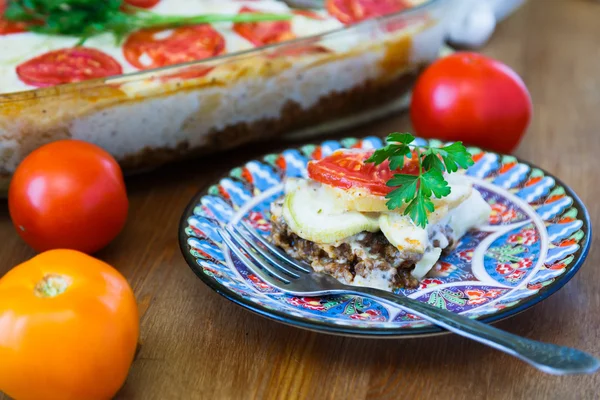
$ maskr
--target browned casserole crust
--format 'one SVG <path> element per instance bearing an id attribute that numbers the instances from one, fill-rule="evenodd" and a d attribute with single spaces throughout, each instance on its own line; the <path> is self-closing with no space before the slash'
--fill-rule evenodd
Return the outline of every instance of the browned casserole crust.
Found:
<path id="1" fill-rule="evenodd" d="M 206 139 L 206 146 L 192 148 L 187 140 L 182 141 L 174 149 L 146 147 L 139 152 L 121 159 L 120 164 L 127 170 L 133 171 L 164 164 L 177 159 L 187 158 L 210 153 L 216 151 L 231 149 L 250 142 L 258 142 L 281 137 L 287 133 L 294 132 L 330 121 L 337 120 L 373 109 L 405 96 L 409 93 L 420 70 L 420 69 L 400 76 L 390 82 L 385 83 L 374 81 L 370 81 L 345 92 L 333 93 L 323 98 L 314 106 L 304 110 L 296 102 L 288 101 L 282 110 L 281 118 L 273 119 L 265 119 L 251 123 L 240 123 L 229 126 L 221 130 L 211 130 Z"/>

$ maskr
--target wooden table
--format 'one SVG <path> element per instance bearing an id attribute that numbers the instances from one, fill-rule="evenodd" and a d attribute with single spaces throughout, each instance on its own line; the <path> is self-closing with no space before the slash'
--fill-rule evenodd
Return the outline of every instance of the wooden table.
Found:
<path id="1" fill-rule="evenodd" d="M 569 377 L 546 376 L 512 357 L 454 335 L 402 340 L 353 339 L 313 333 L 273 322 L 244 310 L 216 294 L 198 280 L 183 260 L 177 244 L 177 226 L 182 211 L 195 192 L 233 167 L 262 154 L 264 147 L 255 146 L 242 150 L 173 166 L 128 181 L 132 210 L 125 230 L 99 257 L 118 268 L 132 282 L 141 310 L 141 347 L 119 399 L 222 399 L 277 398 L 352 399 L 375 398 L 456 399 L 470 397 L 476 399 L 588 399 L 600 397 L 600 375 Z M 589 0 L 532 0 L 499 26 L 492 40 L 482 51 L 509 64 L 522 76 L 531 91 L 536 112 L 528 134 L 516 154 L 555 174 L 571 186 L 586 203 L 594 224 L 600 224 L 600 131 L 600 3 Z M 534 339 L 576 347 L 600 356 L 600 279 L 595 270 L 600 263 L 597 238 L 584 267 L 563 289 L 534 308 L 496 324 L 500 328 Z M 13 232 L 5 203 L 0 214 L 0 275 L 34 254 Z M 407 117 L 403 115 L 343 135 L 385 134 L 396 130 L 411 129 Z M 283 148 L 283 143 L 268 145 L 270 151 Z"/>

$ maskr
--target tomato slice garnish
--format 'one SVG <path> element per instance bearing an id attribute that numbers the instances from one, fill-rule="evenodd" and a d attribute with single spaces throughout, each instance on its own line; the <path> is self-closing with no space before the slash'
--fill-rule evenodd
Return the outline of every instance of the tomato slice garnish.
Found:
<path id="1" fill-rule="evenodd" d="M 159 0 L 125 0 L 126 3 L 132 6 L 142 8 L 151 8 L 153 7 L 161 1 Z"/>
<path id="2" fill-rule="evenodd" d="M 17 66 L 16 71 L 19 78 L 25 83 L 32 86 L 40 87 L 44 87 L 117 75 L 122 74 L 122 67 L 114 58 L 98 50 L 92 48 L 78 47 L 67 48 L 51 51 L 29 60 Z"/>
<path id="3" fill-rule="evenodd" d="M 281 42 L 286 40 L 290 40 L 296 37 L 292 31 L 290 21 L 265 21 L 263 22 L 253 22 L 235 23 L 233 26 L 233 30 L 256 46 L 262 46 Z M 238 13 L 259 13 L 261 12 L 246 6 L 243 6 Z"/>
<path id="4" fill-rule="evenodd" d="M 326 4 L 326 8 L 330 14 L 336 18 L 341 22 L 345 24 L 350 24 L 362 21 L 371 18 L 382 16 L 400 11 L 409 7 L 403 0 L 327 0 Z"/>
<path id="5" fill-rule="evenodd" d="M 9 34 L 25 32 L 28 24 L 24 22 L 17 22 L 4 20 L 3 17 L 5 10 L 7 6 L 7 0 L 0 0 L 0 35 L 5 35 Z"/>
<path id="6" fill-rule="evenodd" d="M 188 26 L 171 29 L 147 29 L 138 31 L 130 35 L 123 46 L 124 55 L 127 61 L 138 69 L 149 69 L 204 59 L 222 54 L 225 50 L 225 38 L 209 25 L 203 23 L 202 25 Z"/>
<path id="7" fill-rule="evenodd" d="M 233 27 L 234 31 L 257 47 L 277 43 L 297 38 L 293 32 L 289 21 L 265 21 L 267 22 L 243 23 L 236 23 Z M 297 56 L 307 54 L 327 53 L 331 51 L 321 45 L 296 45 L 288 47 L 274 49 L 268 56 L 270 57 L 287 56 Z M 259 11 L 254 10 L 249 7 L 245 6 L 241 8 L 239 13 L 259 13 Z M 306 11 L 303 15 L 312 15 L 312 12 Z M 294 10 L 293 13 L 300 13 L 304 10 Z M 316 17 L 321 18 L 317 13 Z"/>
<path id="8" fill-rule="evenodd" d="M 352 150 L 339 150 L 326 157 L 319 160 L 313 160 L 308 163 L 308 177 L 319 182 L 345 190 L 361 188 L 366 189 L 372 194 L 382 196 L 386 195 L 393 189 L 386 185 L 387 181 L 397 173 L 417 175 L 419 171 L 417 162 L 415 158 L 410 159 L 406 159 L 404 167 L 400 170 L 391 171 L 387 160 L 378 165 L 364 162 L 373 154 L 374 151 Z"/>

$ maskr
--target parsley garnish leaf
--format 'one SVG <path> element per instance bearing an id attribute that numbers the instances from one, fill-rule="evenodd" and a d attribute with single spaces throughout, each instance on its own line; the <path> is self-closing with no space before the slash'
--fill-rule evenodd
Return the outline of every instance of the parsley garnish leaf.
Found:
<path id="1" fill-rule="evenodd" d="M 374 152 L 366 161 L 368 163 L 375 163 L 375 165 L 378 165 L 382 163 L 387 159 L 393 156 L 393 155 L 396 150 L 396 148 L 392 145 L 388 145 Z"/>
<path id="2" fill-rule="evenodd" d="M 464 145 L 460 142 L 455 142 L 450 145 L 436 149 L 435 148 L 435 152 L 440 155 L 443 159 L 445 165 L 448 172 L 456 172 L 460 167 L 467 168 L 474 163 L 470 154 L 466 149 Z"/>
<path id="3" fill-rule="evenodd" d="M 392 156 L 389 157 L 390 163 L 390 169 L 395 170 L 403 168 L 404 164 L 405 156 L 409 156 L 411 153 L 409 146 L 401 146 L 394 152 Z"/>
<path id="4" fill-rule="evenodd" d="M 388 135 L 386 139 L 387 145 L 375 151 L 366 162 L 371 162 L 378 165 L 388 160 L 391 171 L 399 171 L 388 180 L 387 186 L 396 188 L 386 195 L 388 209 L 392 210 L 406 206 L 403 212 L 404 215 L 409 215 L 415 224 L 424 228 L 428 222 L 428 214 L 436 210 L 431 197 L 442 198 L 451 194 L 451 189 L 444 177 L 444 171 L 450 173 L 455 172 L 460 168 L 466 168 L 473 164 L 472 157 L 461 142 L 456 142 L 446 146 L 438 148 L 414 145 L 415 137 L 408 133 L 400 133 L 396 132 Z M 410 175 L 401 173 L 406 157 L 411 158 L 415 157 L 419 168 L 418 175 Z"/>
<path id="5" fill-rule="evenodd" d="M 396 186 L 402 186 L 412 184 L 417 181 L 418 181 L 419 177 L 419 176 L 414 175 L 402 174 L 396 174 L 387 182 L 387 186 L 393 187 Z M 414 196 L 414 192 L 412 195 Z"/>
<path id="6" fill-rule="evenodd" d="M 424 173 L 420 176 L 421 186 L 421 190 L 424 196 L 429 198 L 433 194 L 437 198 L 441 198 L 446 196 L 450 194 L 451 190 L 441 171 L 437 169 L 431 169 Z"/>
<path id="7" fill-rule="evenodd" d="M 423 167 L 425 170 L 429 170 L 436 169 L 441 171 L 445 171 L 445 169 L 444 165 L 437 154 L 432 150 L 428 150 L 425 154 L 424 158 L 423 159 Z"/>
<path id="8" fill-rule="evenodd" d="M 409 143 L 413 142 L 415 138 L 412 134 L 408 133 L 401 133 L 395 132 L 390 134 L 389 134 L 386 139 L 387 144 L 388 143 L 400 143 L 408 145 Z"/>
<path id="9" fill-rule="evenodd" d="M 365 162 L 372 162 L 378 165 L 382 163 L 386 160 L 389 160 L 391 169 L 394 170 L 403 168 L 404 164 L 404 160 L 406 156 L 410 156 L 411 151 L 408 145 L 410 143 L 415 139 L 414 136 L 408 133 L 400 133 L 396 132 L 388 135 L 386 139 L 387 145 L 373 153 L 373 155 Z"/>
<path id="10" fill-rule="evenodd" d="M 430 212 L 430 213 L 434 211 L 434 205 L 432 201 L 428 198 L 419 195 L 409 202 L 404 214 L 409 215 L 414 222 L 419 226 L 426 228 L 428 218 L 427 213 Z"/>
<path id="11" fill-rule="evenodd" d="M 408 203 L 414 198 L 418 188 L 419 177 L 414 175 L 397 174 L 387 182 L 387 185 L 397 187 L 385 197 L 389 200 L 386 204 L 389 210 L 401 207 L 403 203 Z"/>

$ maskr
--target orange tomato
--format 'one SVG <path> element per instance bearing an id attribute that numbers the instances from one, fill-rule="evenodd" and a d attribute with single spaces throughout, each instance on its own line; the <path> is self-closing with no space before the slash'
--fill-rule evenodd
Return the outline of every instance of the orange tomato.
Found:
<path id="1" fill-rule="evenodd" d="M 125 381 L 135 353 L 139 332 L 139 321 L 137 305 L 132 290 L 123 276 L 108 264 L 78 251 L 70 250 L 53 250 L 40 254 L 14 268 L 0 279 L 0 390 L 17 400 L 35 399 L 88 400 L 112 398 Z"/>
<path id="2" fill-rule="evenodd" d="M 88 253 L 94 253 L 110 243 L 122 229 L 126 221 L 128 210 L 128 199 L 121 169 L 114 158 L 101 148 L 93 144 L 77 140 L 60 140 L 40 147 L 25 158 L 17 168 L 9 186 L 8 200 L 9 210 L 13 224 L 21 238 L 38 252 L 59 248 L 67 248 Z"/>

